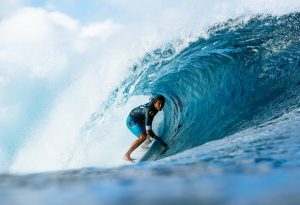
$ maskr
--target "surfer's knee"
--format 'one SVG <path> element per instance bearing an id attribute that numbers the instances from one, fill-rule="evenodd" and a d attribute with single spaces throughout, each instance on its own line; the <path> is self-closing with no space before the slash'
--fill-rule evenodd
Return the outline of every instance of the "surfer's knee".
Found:
<path id="1" fill-rule="evenodd" d="M 146 138 L 146 136 L 142 134 L 141 134 L 139 138 L 140 140 L 140 141 L 144 142 Z"/>

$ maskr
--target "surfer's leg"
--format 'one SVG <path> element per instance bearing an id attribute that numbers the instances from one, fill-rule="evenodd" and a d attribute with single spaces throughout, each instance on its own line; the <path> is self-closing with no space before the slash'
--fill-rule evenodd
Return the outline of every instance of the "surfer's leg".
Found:
<path id="1" fill-rule="evenodd" d="M 140 134 L 140 137 L 136 140 L 135 140 L 124 156 L 123 159 L 129 161 L 133 161 L 131 157 L 130 156 L 133 151 L 142 143 L 144 142 L 146 138 L 145 134 Z"/>
<path id="2" fill-rule="evenodd" d="M 142 125 L 133 121 L 130 116 L 129 115 L 127 119 L 127 123 L 126 123 L 128 128 L 138 139 L 134 141 L 130 148 L 129 149 L 124 156 L 123 159 L 129 161 L 133 161 L 131 157 L 130 156 L 133 151 L 142 143 L 144 142 L 146 138 L 146 134 L 145 130 L 144 130 Z"/>

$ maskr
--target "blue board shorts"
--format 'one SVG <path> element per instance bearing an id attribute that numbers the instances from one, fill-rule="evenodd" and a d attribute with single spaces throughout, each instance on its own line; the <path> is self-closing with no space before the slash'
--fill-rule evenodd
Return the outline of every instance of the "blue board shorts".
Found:
<path id="1" fill-rule="evenodd" d="M 139 138 L 141 134 L 147 135 L 146 134 L 145 127 L 146 126 L 142 124 L 134 121 L 131 117 L 130 114 L 127 118 L 126 123 L 127 126 L 130 131 L 138 138 Z"/>

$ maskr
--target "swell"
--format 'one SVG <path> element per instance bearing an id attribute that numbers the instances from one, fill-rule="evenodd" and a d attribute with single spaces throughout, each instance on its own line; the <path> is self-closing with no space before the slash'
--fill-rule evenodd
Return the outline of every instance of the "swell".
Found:
<path id="1" fill-rule="evenodd" d="M 209 38 L 200 38 L 178 54 L 167 60 L 164 53 L 170 56 L 174 55 L 172 48 L 154 52 L 161 54 L 160 61 L 155 61 L 146 67 L 140 75 L 131 95 L 161 93 L 167 97 L 167 102 L 165 108 L 165 125 L 162 138 L 170 145 L 170 149 L 163 153 L 159 152 L 159 144 L 155 143 L 143 158 L 143 160 L 152 160 L 175 154 L 210 141 L 222 138 L 250 127 L 257 126 L 266 121 L 276 118 L 300 106 L 300 42 L 299 38 L 300 32 L 300 12 L 278 17 L 269 16 L 265 17 L 257 16 L 244 23 L 241 19 L 231 20 L 223 24 L 217 25 L 209 30 Z M 150 57 L 146 56 L 144 60 Z"/>

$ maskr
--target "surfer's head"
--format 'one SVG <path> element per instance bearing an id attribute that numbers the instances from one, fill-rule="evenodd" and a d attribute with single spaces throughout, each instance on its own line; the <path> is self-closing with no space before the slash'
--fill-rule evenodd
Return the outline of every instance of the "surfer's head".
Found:
<path id="1" fill-rule="evenodd" d="M 158 95 L 153 99 L 154 105 L 154 107 L 159 111 L 161 111 L 163 109 L 165 102 L 165 97 L 162 95 Z"/>

